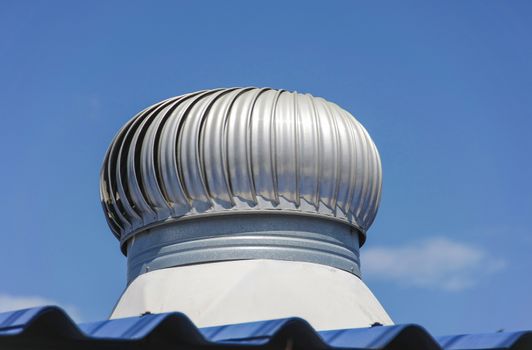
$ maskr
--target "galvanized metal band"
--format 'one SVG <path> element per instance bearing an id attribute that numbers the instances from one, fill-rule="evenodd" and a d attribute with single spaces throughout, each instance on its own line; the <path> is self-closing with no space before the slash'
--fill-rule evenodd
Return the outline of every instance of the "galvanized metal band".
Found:
<path id="1" fill-rule="evenodd" d="M 175 222 L 149 229 L 135 236 L 127 242 L 128 272 L 128 284 L 141 274 L 154 270 L 184 265 L 222 261 L 250 259 L 269 259 L 308 262 L 331 266 L 360 276 L 359 247 L 359 233 L 347 224 L 318 218 L 293 215 L 263 215 L 230 215 Z"/>

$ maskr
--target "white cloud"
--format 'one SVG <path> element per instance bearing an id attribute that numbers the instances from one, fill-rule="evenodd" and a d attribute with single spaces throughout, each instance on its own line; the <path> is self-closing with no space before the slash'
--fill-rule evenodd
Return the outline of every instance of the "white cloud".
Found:
<path id="1" fill-rule="evenodd" d="M 80 322 L 82 319 L 79 310 L 75 307 L 71 305 L 66 304 L 62 304 L 54 300 L 53 300 L 39 296 L 16 296 L 5 294 L 0 293 L 0 312 L 4 312 L 35 307 L 41 306 L 54 305 L 58 306 L 65 310 L 70 317 L 77 322 Z"/>
<path id="2" fill-rule="evenodd" d="M 366 249 L 362 249 L 363 276 L 372 279 L 390 280 L 402 285 L 409 286 L 444 289 L 450 291 L 457 291 L 472 287 L 484 276 L 502 270 L 505 266 L 505 262 L 490 255 L 485 251 L 474 246 L 452 241 L 446 238 L 436 237 L 427 240 L 399 247 L 378 247 Z"/>

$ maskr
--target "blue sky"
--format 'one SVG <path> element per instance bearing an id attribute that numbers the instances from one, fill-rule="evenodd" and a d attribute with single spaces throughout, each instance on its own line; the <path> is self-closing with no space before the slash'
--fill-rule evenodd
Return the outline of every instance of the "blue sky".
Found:
<path id="1" fill-rule="evenodd" d="M 83 320 L 105 319 L 125 286 L 126 265 L 116 240 L 107 228 L 99 201 L 98 177 L 105 150 L 119 127 L 139 110 L 162 99 L 200 89 L 235 86 L 268 86 L 312 93 L 335 102 L 351 112 L 365 125 L 378 147 L 383 161 L 384 184 L 381 208 L 362 251 L 364 279 L 397 323 L 416 322 L 437 334 L 493 331 L 532 328 L 532 162 L 532 5 L 526 1 L 495 1 L 289 2 L 118 2 L 36 2 L 4 1 L 0 3 L 0 85 L 1 134 L 0 211 L 0 308 L 42 303 L 58 303 Z"/>

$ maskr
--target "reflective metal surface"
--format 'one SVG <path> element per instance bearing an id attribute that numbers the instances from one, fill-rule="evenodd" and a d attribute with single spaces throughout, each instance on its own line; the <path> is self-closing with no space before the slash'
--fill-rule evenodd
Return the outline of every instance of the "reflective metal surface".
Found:
<path id="1" fill-rule="evenodd" d="M 381 194 L 381 167 L 378 152 L 367 132 L 353 116 L 336 105 L 321 98 L 282 90 L 250 88 L 233 88 L 203 91 L 168 99 L 152 106 L 138 114 L 120 130 L 108 150 L 101 173 L 101 198 L 109 225 L 120 241 L 124 250 L 126 241 L 132 236 L 149 228 L 171 221 L 204 216 L 255 212 L 305 214 L 340 221 L 348 224 L 359 232 L 363 241 L 365 233 L 375 218 Z"/>
<path id="2" fill-rule="evenodd" d="M 143 316 L 78 324 L 74 323 L 60 308 L 49 306 L 4 313 L 0 313 L 0 348 L 5 349 L 112 349 L 227 349 L 231 348 L 264 350 L 301 349 L 331 349 L 390 350 L 404 349 L 415 350 L 532 350 L 532 331 L 502 332 L 487 334 L 471 334 L 440 337 L 434 337 L 422 327 L 414 324 L 320 331 L 316 331 L 304 320 L 297 318 L 291 318 L 209 327 L 199 329 L 182 313 L 147 314 Z"/>
<path id="3" fill-rule="evenodd" d="M 160 269 L 171 267 L 202 263 L 235 260 L 266 259 L 309 262 L 333 267 L 352 273 L 360 278 L 359 249 L 359 236 L 349 225 L 315 217 L 303 217 L 299 215 L 270 215 L 266 214 L 252 215 L 239 215 L 206 217 L 201 220 L 188 220 L 172 224 L 158 226 L 138 234 L 128 242 L 127 250 L 128 266 L 128 283 L 132 282 L 138 275 Z"/>

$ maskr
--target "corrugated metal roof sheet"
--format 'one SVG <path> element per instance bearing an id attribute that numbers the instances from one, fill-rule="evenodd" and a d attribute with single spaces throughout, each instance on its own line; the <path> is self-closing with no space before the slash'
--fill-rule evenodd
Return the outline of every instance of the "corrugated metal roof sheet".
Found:
<path id="1" fill-rule="evenodd" d="M 189 349 L 314 349 L 358 349 L 445 350 L 508 349 L 517 350 L 532 349 L 532 331 L 524 332 L 505 332 L 489 334 L 449 336 L 434 338 L 424 329 L 417 325 L 378 326 L 367 328 L 325 331 L 316 331 L 304 320 L 295 318 L 255 322 L 198 329 L 185 315 L 179 313 L 149 314 L 143 316 L 75 325 L 64 311 L 57 307 L 50 306 L 23 310 L 0 314 L 0 349 Z"/>

